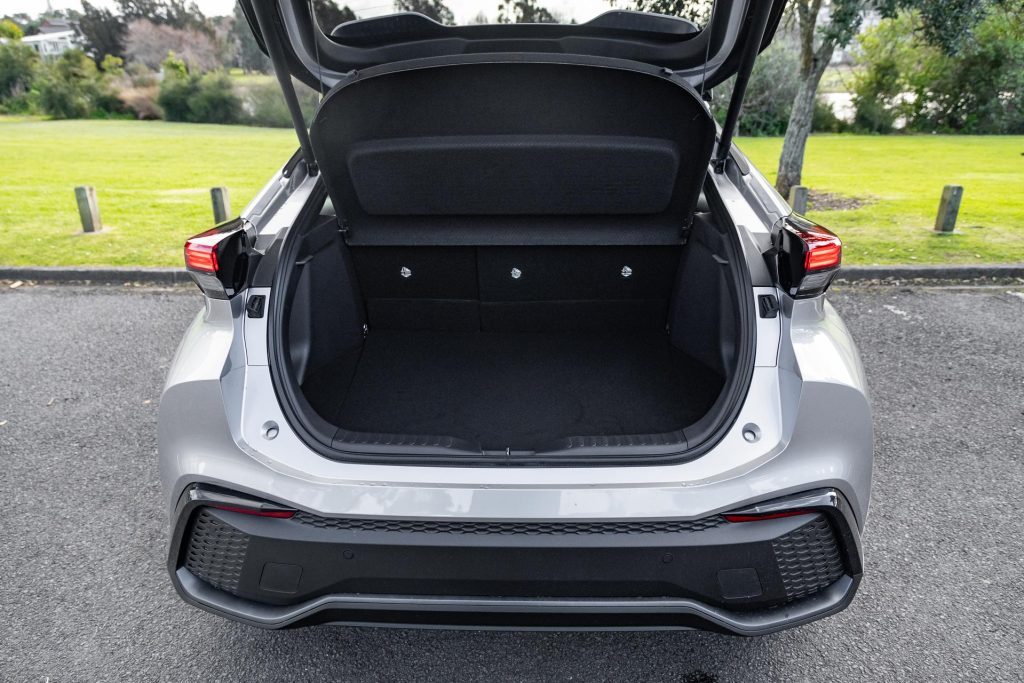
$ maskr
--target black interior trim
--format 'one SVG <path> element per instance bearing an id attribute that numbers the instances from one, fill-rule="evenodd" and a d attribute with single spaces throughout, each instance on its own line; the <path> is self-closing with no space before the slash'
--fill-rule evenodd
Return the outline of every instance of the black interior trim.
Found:
<path id="1" fill-rule="evenodd" d="M 678 146 L 672 140 L 608 135 L 517 135 L 497 134 L 407 137 L 353 142 L 347 157 L 349 177 L 360 205 L 369 215 L 487 215 L 553 215 L 652 214 L 666 211 L 671 200 L 680 162 Z"/>
<path id="2" fill-rule="evenodd" d="M 662 243 L 681 240 L 692 216 L 714 144 L 715 122 L 695 91 L 681 78 L 644 64 L 596 57 L 503 54 L 427 59 L 377 67 L 347 77 L 325 96 L 309 128 L 313 148 L 333 204 L 346 222 L 348 244 L 472 244 L 477 242 L 513 244 L 592 244 L 594 239 L 627 245 L 641 238 Z M 574 230 L 576 242 L 566 241 Z"/>

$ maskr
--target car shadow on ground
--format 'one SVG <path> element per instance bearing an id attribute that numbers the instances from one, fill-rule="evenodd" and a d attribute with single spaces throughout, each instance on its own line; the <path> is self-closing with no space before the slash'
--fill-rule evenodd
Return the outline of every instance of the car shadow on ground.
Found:
<path id="1" fill-rule="evenodd" d="M 768 663 L 778 658 L 776 650 L 797 647 L 791 634 L 783 633 L 754 639 L 691 631 L 603 632 L 549 632 L 459 631 L 416 629 L 385 629 L 325 626 L 287 631 L 271 632 L 224 624 L 240 661 L 271 658 L 280 671 L 308 671 L 340 678 L 359 677 L 404 680 L 470 680 L 486 678 L 508 680 L 669 680 L 702 683 L 724 680 L 749 680 L 770 675 Z"/>

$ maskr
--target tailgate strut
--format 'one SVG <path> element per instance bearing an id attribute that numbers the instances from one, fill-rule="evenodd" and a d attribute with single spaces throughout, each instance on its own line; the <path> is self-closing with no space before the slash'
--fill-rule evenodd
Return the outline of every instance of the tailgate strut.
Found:
<path id="1" fill-rule="evenodd" d="M 756 2 L 757 6 L 750 18 L 751 24 L 751 32 L 743 51 L 727 113 L 717 148 L 716 155 L 712 162 L 715 173 L 723 173 L 730 155 L 733 138 L 745 93 L 756 57 L 759 53 L 771 12 L 774 3 L 765 1 Z"/>
<path id="2" fill-rule="evenodd" d="M 276 2 L 253 2 L 252 6 L 255 12 L 258 25 L 289 111 L 307 167 L 308 175 L 317 175 L 318 167 L 312 149 L 309 135 L 287 65 L 285 53 L 279 34 L 274 25 L 275 18 Z"/>

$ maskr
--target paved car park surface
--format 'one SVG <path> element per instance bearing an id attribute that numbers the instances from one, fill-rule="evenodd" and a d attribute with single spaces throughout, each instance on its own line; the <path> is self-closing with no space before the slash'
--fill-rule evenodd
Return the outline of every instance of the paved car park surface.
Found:
<path id="1" fill-rule="evenodd" d="M 165 574 L 166 521 L 157 479 L 155 428 L 160 388 L 181 333 L 202 302 L 195 289 L 2 287 L 0 300 L 0 680 L 273 680 L 360 679 L 663 680 L 688 681 L 965 679 L 1020 680 L 1024 671 L 1020 618 L 1024 611 L 1024 300 L 1021 288 L 955 288 L 839 287 L 830 295 L 859 343 L 874 397 L 877 455 L 873 501 L 866 538 L 867 573 L 859 594 L 847 612 L 804 627 L 754 640 L 692 632 L 604 633 L 537 633 L 386 630 L 331 627 L 272 633 L 230 623 L 181 603 Z"/>

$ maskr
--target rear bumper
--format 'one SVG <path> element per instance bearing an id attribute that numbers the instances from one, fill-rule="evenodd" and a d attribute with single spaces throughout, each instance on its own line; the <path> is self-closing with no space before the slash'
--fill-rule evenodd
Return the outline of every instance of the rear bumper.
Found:
<path id="1" fill-rule="evenodd" d="M 224 492 L 192 486 L 179 504 L 168 564 L 174 585 L 187 602 L 228 618 L 271 629 L 320 623 L 465 628 L 590 629 L 700 628 L 744 635 L 758 635 L 801 624 L 841 611 L 852 599 L 862 574 L 858 531 L 844 497 L 829 489 L 767 502 L 741 512 L 758 515 L 799 510 L 797 515 L 736 523 L 717 515 L 697 520 L 586 522 L 445 521 L 318 517 L 301 511 L 291 518 L 269 518 L 209 507 L 223 501 Z"/>

